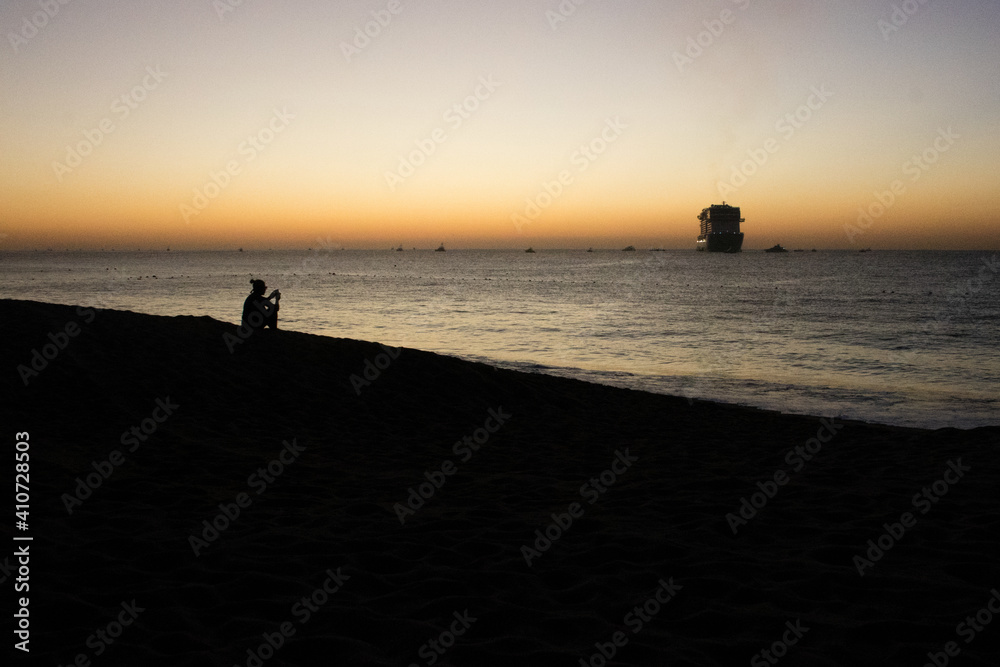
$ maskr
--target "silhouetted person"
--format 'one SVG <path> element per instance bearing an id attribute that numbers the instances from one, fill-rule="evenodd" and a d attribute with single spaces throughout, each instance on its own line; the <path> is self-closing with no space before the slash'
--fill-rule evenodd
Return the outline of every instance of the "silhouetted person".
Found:
<path id="1" fill-rule="evenodd" d="M 277 314 L 279 309 L 280 291 L 274 290 L 268 297 L 264 296 L 266 285 L 264 281 L 251 279 L 252 293 L 245 299 L 242 316 L 242 326 L 251 330 L 262 329 L 267 326 L 277 330 Z"/>

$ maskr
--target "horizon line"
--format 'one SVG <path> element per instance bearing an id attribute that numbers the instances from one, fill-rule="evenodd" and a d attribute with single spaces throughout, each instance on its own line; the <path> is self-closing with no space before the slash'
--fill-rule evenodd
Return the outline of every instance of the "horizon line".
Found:
<path id="1" fill-rule="evenodd" d="M 64 253 L 68 252 L 117 253 L 216 252 L 337 252 L 359 251 L 364 252 L 439 252 L 434 247 L 409 247 L 400 251 L 395 247 L 350 247 L 346 246 L 321 248 L 300 246 L 278 247 L 248 247 L 194 247 L 112 248 L 73 247 L 61 249 L 46 247 L 0 249 L 0 253 Z M 446 248 L 446 252 L 459 251 L 486 251 L 526 253 L 530 249 L 536 252 L 698 252 L 697 248 L 659 247 L 635 247 L 630 250 L 619 247 L 544 247 L 524 246 L 484 247 L 459 246 L 451 248 Z M 864 251 L 919 252 L 999 252 L 1000 248 L 990 249 L 962 248 L 884 248 L 871 246 L 861 247 L 817 247 L 803 248 L 785 248 L 790 252 L 860 252 Z M 741 252 L 762 252 L 768 248 L 744 248 Z M 709 254 L 729 254 L 725 253 L 704 253 Z"/>

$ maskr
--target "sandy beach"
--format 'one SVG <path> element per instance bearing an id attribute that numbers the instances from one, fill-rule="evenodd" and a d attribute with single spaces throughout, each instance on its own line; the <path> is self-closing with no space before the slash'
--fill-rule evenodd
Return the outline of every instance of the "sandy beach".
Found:
<path id="1" fill-rule="evenodd" d="M 925 431 L 763 411 L 503 370 L 422 351 L 286 331 L 262 331 L 243 339 L 234 325 L 205 317 L 165 317 L 25 301 L 3 300 L 4 428 L 12 452 L 17 432 L 30 444 L 30 522 L 19 534 L 30 536 L 30 645 L 32 664 L 157 665 L 514 665 L 549 667 L 588 665 L 995 665 L 1000 645 L 1000 500 L 1000 428 Z"/>

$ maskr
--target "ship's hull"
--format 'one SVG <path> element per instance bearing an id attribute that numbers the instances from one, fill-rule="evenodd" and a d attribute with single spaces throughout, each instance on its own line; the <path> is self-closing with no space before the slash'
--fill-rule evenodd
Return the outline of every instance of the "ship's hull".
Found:
<path id="1" fill-rule="evenodd" d="M 698 237 L 698 242 L 697 249 L 712 252 L 735 253 L 741 252 L 744 235 L 742 232 L 730 233 L 732 232 L 717 232 Z"/>

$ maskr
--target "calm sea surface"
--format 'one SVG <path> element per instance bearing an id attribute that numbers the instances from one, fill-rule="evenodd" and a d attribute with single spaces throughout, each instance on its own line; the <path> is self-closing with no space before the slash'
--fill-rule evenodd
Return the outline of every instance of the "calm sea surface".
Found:
<path id="1" fill-rule="evenodd" d="M 251 274 L 282 290 L 280 321 L 286 329 L 414 347 L 505 366 L 657 392 L 712 399 L 772 409 L 921 427 L 1000 425 L 1000 258 L 997 253 L 906 251 L 709 254 L 687 251 L 538 251 L 362 251 L 319 249 L 308 251 L 191 252 L 33 252 L 0 254 L 0 270 L 7 294 L 23 299 L 90 305 L 164 315 L 203 315 L 238 323 Z"/>

